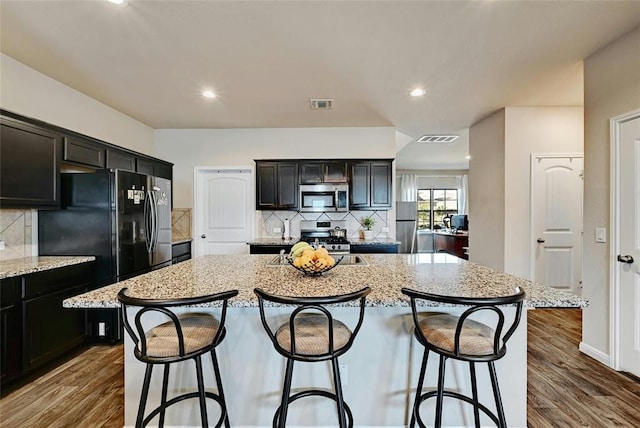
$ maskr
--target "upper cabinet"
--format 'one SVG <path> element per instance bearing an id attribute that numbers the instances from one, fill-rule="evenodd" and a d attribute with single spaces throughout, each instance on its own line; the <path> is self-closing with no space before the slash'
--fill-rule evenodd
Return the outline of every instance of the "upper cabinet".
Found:
<path id="1" fill-rule="evenodd" d="M 350 209 L 355 210 L 374 209 L 379 210 L 390 209 L 392 206 L 392 160 L 385 160 L 365 161 L 349 161 L 350 205 Z"/>
<path id="2" fill-rule="evenodd" d="M 256 209 L 261 210 L 273 209 L 294 210 L 298 208 L 298 163 L 286 161 L 256 161 Z"/>
<path id="3" fill-rule="evenodd" d="M 172 164 L 154 159 L 150 158 L 146 158 L 138 157 L 136 160 L 136 172 L 147 175 L 164 178 L 171 180 L 172 178 Z"/>
<path id="4" fill-rule="evenodd" d="M 299 163 L 300 180 L 300 184 L 331 183 L 346 183 L 348 179 L 348 170 L 346 161 L 311 162 L 305 161 Z"/>
<path id="5" fill-rule="evenodd" d="M 105 158 L 106 150 L 104 145 L 71 137 L 65 137 L 64 140 L 63 161 L 68 162 L 76 163 L 89 166 L 100 169 L 105 168 Z"/>
<path id="6" fill-rule="evenodd" d="M 31 124 L 5 117 L 0 117 L 0 205 L 4 207 L 29 208 L 60 208 L 60 201 L 59 174 L 62 151 L 63 138 L 61 134 Z"/>
<path id="7" fill-rule="evenodd" d="M 136 158 L 134 154 L 125 151 L 114 148 L 107 148 L 106 153 L 106 168 L 123 170 L 127 171 L 136 172 Z"/>

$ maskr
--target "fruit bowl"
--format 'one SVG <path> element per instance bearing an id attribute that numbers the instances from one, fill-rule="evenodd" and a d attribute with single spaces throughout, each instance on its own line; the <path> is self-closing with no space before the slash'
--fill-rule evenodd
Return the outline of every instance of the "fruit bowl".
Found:
<path id="1" fill-rule="evenodd" d="M 294 263 L 294 259 L 290 257 L 286 257 L 288 263 L 296 269 L 300 271 L 307 276 L 319 276 L 326 272 L 330 271 L 342 261 L 343 257 L 336 258 L 334 263 L 330 265 L 323 263 L 320 258 L 314 262 L 313 260 L 299 266 Z"/>

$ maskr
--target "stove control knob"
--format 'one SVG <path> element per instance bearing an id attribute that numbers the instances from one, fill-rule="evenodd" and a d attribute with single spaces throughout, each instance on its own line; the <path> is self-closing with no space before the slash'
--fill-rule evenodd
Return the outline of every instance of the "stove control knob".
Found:
<path id="1" fill-rule="evenodd" d="M 332 250 L 335 250 L 336 248 L 335 244 L 334 246 L 333 244 L 331 247 Z"/>

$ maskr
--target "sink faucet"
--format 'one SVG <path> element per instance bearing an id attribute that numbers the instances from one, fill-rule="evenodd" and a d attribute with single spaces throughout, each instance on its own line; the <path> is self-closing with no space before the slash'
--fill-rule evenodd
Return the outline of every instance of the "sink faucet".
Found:
<path id="1" fill-rule="evenodd" d="M 316 237 L 314 241 L 314 249 L 318 249 L 319 247 L 319 241 L 317 237 Z"/>

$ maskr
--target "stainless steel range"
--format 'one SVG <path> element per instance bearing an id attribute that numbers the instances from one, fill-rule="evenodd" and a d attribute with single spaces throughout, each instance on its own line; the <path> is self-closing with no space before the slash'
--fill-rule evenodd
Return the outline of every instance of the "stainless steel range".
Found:
<path id="1" fill-rule="evenodd" d="M 330 254 L 350 254 L 350 244 L 347 238 L 346 221 L 330 221 L 326 220 L 316 221 L 309 221 L 305 220 L 300 222 L 301 240 L 308 242 L 314 246 L 323 246 L 328 250 Z"/>

